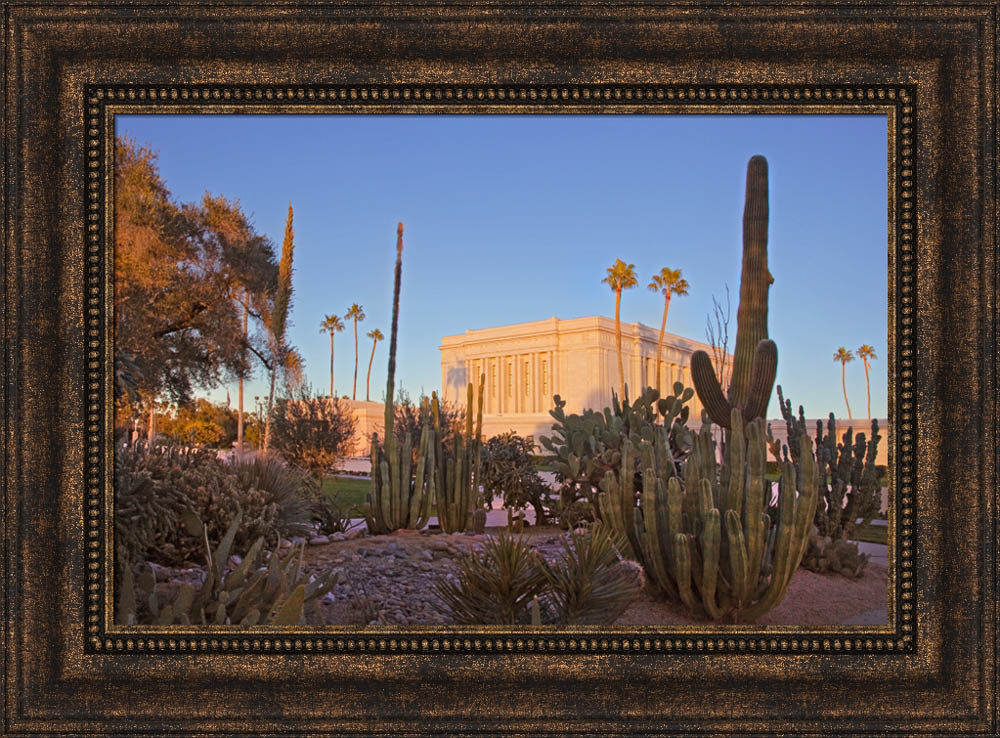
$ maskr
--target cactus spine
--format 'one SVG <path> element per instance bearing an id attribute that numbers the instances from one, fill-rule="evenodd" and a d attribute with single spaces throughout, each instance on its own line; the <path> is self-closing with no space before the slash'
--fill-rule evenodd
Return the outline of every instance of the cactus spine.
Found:
<path id="1" fill-rule="evenodd" d="M 767 339 L 768 290 L 774 280 L 768 269 L 767 255 L 768 203 L 768 172 L 766 159 L 759 155 L 751 158 L 747 166 L 745 206 L 743 220 L 743 249 L 739 304 L 737 315 L 737 333 L 732 376 L 727 399 L 716 376 L 708 352 L 696 350 L 691 359 L 692 379 L 703 406 L 717 425 L 729 428 L 732 408 L 740 409 L 744 422 L 764 416 L 768 405 L 776 373 L 777 349 L 773 341 Z"/>
<path id="2" fill-rule="evenodd" d="M 801 474 L 789 461 L 784 466 L 779 484 L 778 522 L 774 527 L 765 511 L 771 488 L 766 479 L 766 448 L 762 418 L 745 424 L 739 409 L 731 409 L 730 437 L 723 469 L 716 462 L 709 423 L 699 433 L 686 466 L 684 481 L 657 465 L 657 455 L 648 441 L 624 442 L 620 470 L 606 473 L 599 499 L 603 519 L 627 537 L 634 554 L 653 583 L 674 600 L 681 600 L 694 615 L 751 622 L 781 602 L 803 555 L 818 498 L 817 466 L 811 456 L 804 457 Z M 642 464 L 641 491 L 637 498 L 634 480 L 635 463 Z M 807 435 L 800 441 L 807 447 L 811 445 Z"/>
<path id="3" fill-rule="evenodd" d="M 432 393 L 433 415 L 432 444 L 435 451 L 431 485 L 436 499 L 439 525 L 444 532 L 451 533 L 474 529 L 474 508 L 477 502 L 482 449 L 481 436 L 483 397 L 485 386 L 485 373 L 480 378 L 479 397 L 474 435 L 472 414 L 474 389 L 471 381 L 467 384 L 466 425 L 464 434 L 456 433 L 454 455 L 446 454 L 441 435 L 439 416 L 439 400 L 436 393 Z"/>
<path id="4" fill-rule="evenodd" d="M 415 473 L 413 469 L 412 439 L 408 436 L 399 444 L 394 435 L 394 378 L 396 359 L 403 225 L 398 223 L 397 234 L 393 305 L 385 409 L 385 435 L 383 444 L 379 444 L 377 436 L 373 433 L 371 449 L 371 489 L 367 503 L 362 509 L 369 531 L 374 534 L 390 533 L 401 528 L 418 529 L 427 524 L 433 497 L 431 471 L 434 467 L 434 447 L 429 426 L 425 423 L 419 443 Z"/>

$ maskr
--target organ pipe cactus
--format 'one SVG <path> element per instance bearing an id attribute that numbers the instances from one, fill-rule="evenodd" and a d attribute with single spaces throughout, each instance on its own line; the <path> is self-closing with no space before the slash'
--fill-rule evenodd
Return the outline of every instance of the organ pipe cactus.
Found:
<path id="1" fill-rule="evenodd" d="M 743 218 L 743 248 L 740 299 L 737 316 L 737 333 L 732 376 L 727 397 L 723 392 L 708 353 L 700 350 L 693 353 L 691 360 L 692 379 L 700 400 L 714 423 L 725 428 L 729 427 L 732 408 L 739 409 L 745 422 L 765 415 L 776 375 L 777 349 L 773 341 L 769 340 L 767 324 L 769 287 L 774 281 L 768 267 L 767 255 L 768 203 L 768 172 L 766 159 L 762 156 L 753 156 L 747 166 L 745 206 Z"/>
<path id="2" fill-rule="evenodd" d="M 784 465 L 779 483 L 777 522 L 773 527 L 766 509 L 772 488 L 766 479 L 766 449 L 762 418 L 744 424 L 740 410 L 732 408 L 727 458 L 721 469 L 716 461 L 709 423 L 698 433 L 682 479 L 657 465 L 657 454 L 647 441 L 624 443 L 620 469 L 606 474 L 599 499 L 603 519 L 626 536 L 636 559 L 642 564 L 650 580 L 670 598 L 681 601 L 696 616 L 752 622 L 781 602 L 805 550 L 818 496 L 817 466 L 810 456 L 804 457 L 800 474 L 790 462 Z M 642 470 L 640 489 L 634 482 L 637 463 Z M 808 448 L 810 441 L 806 435 L 801 442 Z"/>
<path id="3" fill-rule="evenodd" d="M 393 431 L 394 415 L 394 379 L 396 359 L 403 225 L 399 222 L 397 229 L 396 260 L 394 278 L 394 290 L 384 424 L 384 444 L 379 444 L 377 436 L 373 433 L 371 449 L 371 487 L 367 504 L 361 508 L 369 530 L 373 534 L 390 533 L 401 528 L 420 529 L 427 524 L 433 497 L 431 474 L 434 467 L 434 447 L 429 426 L 425 423 L 419 442 L 415 472 L 413 466 L 412 440 L 408 435 L 399 443 Z"/>
<path id="4" fill-rule="evenodd" d="M 470 381 L 467 386 L 466 423 L 465 434 L 456 433 L 454 454 L 448 453 L 443 444 L 439 419 L 439 400 L 436 393 L 432 393 L 433 417 L 431 444 L 433 448 L 430 485 L 437 503 L 438 522 L 443 531 L 449 533 L 474 529 L 474 509 L 478 500 L 482 449 L 481 436 L 483 400 L 485 384 L 485 374 L 480 376 L 480 384 L 476 423 L 474 433 L 472 416 L 473 398 L 473 385 Z"/>
<path id="5" fill-rule="evenodd" d="M 835 416 L 830 412 L 825 434 L 823 421 L 816 421 L 815 462 L 820 470 L 819 499 L 814 519 L 814 527 L 802 565 L 811 570 L 821 572 L 831 571 L 852 577 L 860 576 L 869 557 L 859 551 L 857 544 L 847 540 L 853 537 L 857 519 L 862 519 L 862 527 L 867 526 L 880 511 L 881 503 L 879 472 L 876 462 L 877 450 L 881 437 L 877 419 L 872 419 L 870 441 L 863 432 L 855 434 L 850 426 L 837 443 L 838 431 Z M 805 430 L 804 410 L 800 405 L 798 419 L 791 413 L 791 400 L 784 400 L 780 385 L 777 389 L 782 414 L 788 430 L 789 443 L 783 447 L 768 432 L 770 449 L 775 458 L 780 458 L 779 453 L 799 467 L 806 455 L 798 443 L 793 443 L 793 436 L 801 437 Z"/>

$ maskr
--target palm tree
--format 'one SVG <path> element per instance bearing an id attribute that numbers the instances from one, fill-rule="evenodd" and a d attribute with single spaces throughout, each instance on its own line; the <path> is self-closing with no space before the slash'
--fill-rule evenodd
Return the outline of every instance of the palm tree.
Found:
<path id="1" fill-rule="evenodd" d="M 846 391 L 846 363 L 853 361 L 854 357 L 851 351 L 847 350 L 843 347 L 839 347 L 833 357 L 834 361 L 838 361 L 842 363 L 842 384 L 849 420 L 852 419 L 851 412 Z"/>
<path id="2" fill-rule="evenodd" d="M 868 418 L 871 419 L 870 394 L 869 365 L 869 360 L 878 358 L 873 347 L 866 343 L 857 349 L 857 356 L 863 360 L 866 376 L 867 398 L 867 403 Z"/>
<path id="3" fill-rule="evenodd" d="M 373 344 L 369 364 L 366 382 L 366 401 L 370 401 L 370 377 L 376 346 L 378 341 L 384 339 L 384 335 L 376 328 L 367 333 L 366 336 L 373 339 Z"/>
<path id="4" fill-rule="evenodd" d="M 627 264 L 619 258 L 613 266 L 607 269 L 607 276 L 601 281 L 608 284 L 615 293 L 616 299 L 615 319 L 616 323 L 616 342 L 621 395 L 623 401 L 625 396 L 625 385 L 622 352 L 622 345 L 620 321 L 620 309 L 622 290 L 636 287 L 637 283 L 633 264 Z"/>
<path id="5" fill-rule="evenodd" d="M 665 327 L 670 301 L 672 295 L 688 295 L 689 283 L 682 276 L 681 270 L 676 270 L 663 267 L 659 274 L 654 275 L 648 287 L 651 291 L 663 293 L 665 299 L 658 344 L 656 367 L 656 388 L 659 392 L 661 386 L 660 375 L 662 355 L 662 350 L 665 334 Z"/>
<path id="6" fill-rule="evenodd" d="M 352 400 L 356 400 L 357 367 L 358 369 L 358 322 L 363 321 L 366 317 L 362 307 L 358 304 L 354 302 L 345 315 L 345 319 L 353 319 L 354 323 L 355 351 L 354 383 L 352 393 Z"/>
<path id="7" fill-rule="evenodd" d="M 330 397 L 332 400 L 335 396 L 334 391 L 334 333 L 344 330 L 344 322 L 336 315 L 330 315 L 326 315 L 324 319 L 321 323 L 321 332 L 328 332 L 330 336 Z"/>

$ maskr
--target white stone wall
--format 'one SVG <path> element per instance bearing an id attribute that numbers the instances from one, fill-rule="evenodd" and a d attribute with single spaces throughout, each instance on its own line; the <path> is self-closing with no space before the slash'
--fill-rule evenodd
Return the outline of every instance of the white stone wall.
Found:
<path id="1" fill-rule="evenodd" d="M 441 344 L 443 396 L 447 401 L 465 403 L 466 382 L 473 381 L 478 392 L 478 374 L 486 373 L 485 418 L 527 419 L 519 416 L 544 414 L 553 407 L 552 396 L 558 393 L 567 403 L 567 412 L 579 412 L 586 408 L 602 408 L 611 404 L 611 391 L 619 387 L 615 326 L 614 320 L 600 315 L 566 320 L 558 318 L 486 329 L 468 330 L 462 335 L 444 337 Z M 646 386 L 655 386 L 658 330 L 640 323 L 622 324 L 623 369 L 630 397 Z M 677 380 L 690 387 L 690 355 L 697 349 L 712 351 L 707 344 L 667 333 L 664 339 L 661 369 L 661 387 L 668 388 Z M 700 417 L 701 403 L 695 398 L 692 402 L 692 418 Z"/>

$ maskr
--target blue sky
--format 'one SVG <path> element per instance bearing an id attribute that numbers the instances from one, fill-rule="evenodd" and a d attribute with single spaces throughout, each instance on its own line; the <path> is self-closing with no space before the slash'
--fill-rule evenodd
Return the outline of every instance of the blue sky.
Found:
<path id="1" fill-rule="evenodd" d="M 472 329 L 550 318 L 614 314 L 614 294 L 600 281 L 617 257 L 635 265 L 640 286 L 623 294 L 622 320 L 659 328 L 663 299 L 645 287 L 660 267 L 680 268 L 691 286 L 689 296 L 672 299 L 666 330 L 703 341 L 713 295 L 723 298 L 727 282 L 733 299 L 729 346 L 734 346 L 742 245 L 741 226 L 747 160 L 756 153 L 768 157 L 770 180 L 769 265 L 775 280 L 769 295 L 769 330 L 779 349 L 777 381 L 795 405 L 804 404 L 807 416 L 846 415 L 836 348 L 871 344 L 878 355 L 871 368 L 872 413 L 887 415 L 887 124 L 885 116 L 665 115 L 420 116 L 234 116 L 224 115 L 118 116 L 117 131 L 159 152 L 159 170 L 177 202 L 199 201 L 205 191 L 239 200 L 257 228 L 280 248 L 288 202 L 293 203 L 296 250 L 290 337 L 305 357 L 307 379 L 324 394 L 329 387 L 329 337 L 318 330 L 325 313 L 343 315 L 353 302 L 361 303 L 368 317 L 359 326 L 358 398 L 362 400 L 371 341 L 363 335 L 377 326 L 387 338 L 378 344 L 371 378 L 371 399 L 384 397 L 390 326 L 396 221 L 405 224 L 397 380 L 413 397 L 440 387 L 440 337 Z M 336 394 L 351 394 L 354 354 L 352 323 L 335 337 Z M 865 377 L 861 361 L 847 364 L 847 391 L 854 417 L 866 415 Z M 261 371 L 246 389 L 249 398 L 267 393 Z M 226 386 L 204 394 L 225 400 Z M 767 417 L 779 416 L 775 396 Z"/>

